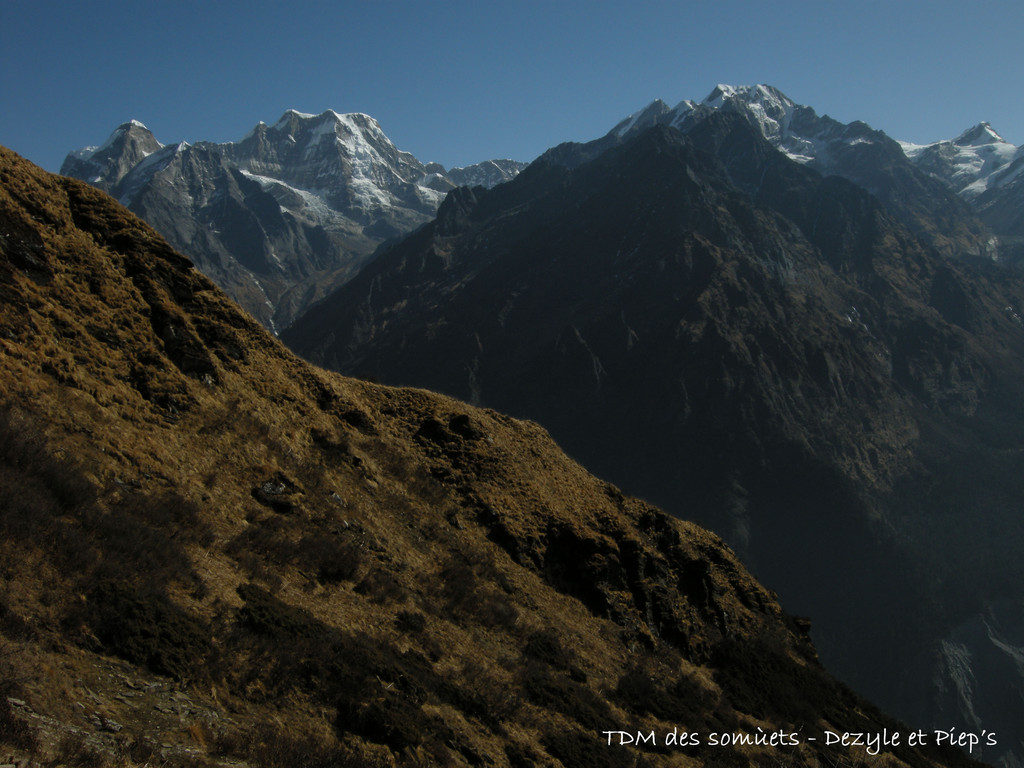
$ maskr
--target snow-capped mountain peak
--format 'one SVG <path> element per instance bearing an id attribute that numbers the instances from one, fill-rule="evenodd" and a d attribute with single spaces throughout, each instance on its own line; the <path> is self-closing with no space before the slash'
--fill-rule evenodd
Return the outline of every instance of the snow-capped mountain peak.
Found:
<path id="1" fill-rule="evenodd" d="M 104 143 L 95 147 L 88 147 L 75 153 L 78 158 L 85 160 L 105 152 L 119 144 L 129 141 L 133 138 L 138 137 L 140 133 L 149 134 L 148 128 L 140 122 L 134 119 L 119 126 L 115 129 Z"/>
<path id="2" fill-rule="evenodd" d="M 294 109 L 288 109 L 283 114 L 281 118 L 274 124 L 273 129 L 276 130 L 286 129 L 296 121 L 312 119 L 315 115 L 308 113 L 304 113 Z"/>
<path id="3" fill-rule="evenodd" d="M 133 119 L 118 126 L 102 145 L 84 148 L 70 153 L 62 166 L 61 173 L 85 179 L 107 192 L 116 186 L 133 167 L 147 157 L 164 147 L 141 121 Z"/>
<path id="4" fill-rule="evenodd" d="M 453 183 L 459 186 L 482 186 L 490 188 L 513 178 L 525 167 L 524 163 L 508 159 L 495 159 L 465 167 L 454 168 L 447 172 L 447 176 Z"/>
<path id="5" fill-rule="evenodd" d="M 328 133 L 342 125 L 349 133 L 367 132 L 380 136 L 384 136 L 382 128 L 374 118 L 364 113 L 341 113 L 328 109 L 318 114 L 306 113 L 289 108 L 270 129 L 274 131 L 283 131 L 294 136 L 309 131 L 320 135 Z"/>
<path id="6" fill-rule="evenodd" d="M 289 108 L 273 125 L 260 121 L 238 141 L 160 144 L 140 121 L 132 120 L 119 126 L 103 145 L 69 153 L 61 172 L 93 183 L 145 218 L 272 329 L 285 325 L 309 303 L 360 265 L 382 240 L 408 232 L 433 217 L 446 193 L 462 183 L 492 186 L 514 177 L 525 164 L 498 160 L 447 173 L 439 166 L 427 168 L 411 154 L 397 149 L 375 119 L 365 113 L 340 113 L 329 109 L 314 115 Z"/>
<path id="7" fill-rule="evenodd" d="M 757 125 L 767 140 L 794 160 L 806 164 L 815 164 L 825 171 L 829 163 L 829 154 L 824 148 L 832 141 L 854 140 L 854 132 L 863 139 L 863 127 L 851 131 L 849 136 L 843 135 L 842 126 L 829 118 L 817 116 L 812 109 L 798 105 L 775 87 L 763 84 L 744 86 L 718 84 L 701 102 L 684 100 L 668 111 L 660 100 L 653 102 L 643 110 L 619 123 L 611 132 L 619 138 L 657 124 L 665 124 L 685 132 L 712 113 L 721 110 L 732 110 L 744 114 Z"/>
<path id="8" fill-rule="evenodd" d="M 701 103 L 709 108 L 717 109 L 732 101 L 739 101 L 745 104 L 760 104 L 766 111 L 777 112 L 783 112 L 798 105 L 775 87 L 763 84 L 751 86 L 735 86 L 719 83 Z"/>
<path id="9" fill-rule="evenodd" d="M 672 111 L 665 102 L 660 99 L 656 99 L 641 110 L 632 114 L 620 122 L 612 129 L 611 133 L 621 138 L 634 131 L 643 129 L 658 124 L 665 115 Z"/>
<path id="10" fill-rule="evenodd" d="M 953 140 L 953 143 L 960 147 L 969 146 L 983 146 L 998 143 L 1009 144 L 993 129 L 989 123 L 984 121 L 969 129 Z"/>
<path id="11" fill-rule="evenodd" d="M 611 133 L 620 138 L 656 124 L 666 124 L 684 131 L 696 120 L 701 119 L 711 112 L 721 109 L 733 109 L 744 111 L 759 124 L 762 132 L 772 143 L 781 144 L 786 137 L 791 115 L 798 106 L 775 87 L 762 84 L 750 86 L 736 86 L 719 83 L 701 102 L 683 100 L 670 110 L 661 99 L 654 100 L 645 108 L 623 120 L 612 129 Z M 793 158 L 806 162 L 807 158 L 800 152 L 795 152 Z"/>
<path id="12" fill-rule="evenodd" d="M 718 84 L 712 91 L 703 101 L 702 103 L 711 108 L 719 108 L 730 98 L 736 95 L 737 89 L 733 86 L 726 84 Z"/>
<path id="13" fill-rule="evenodd" d="M 75 151 L 70 154 L 80 160 L 87 160 L 113 147 L 119 143 L 127 141 L 133 137 L 145 139 L 152 136 L 147 127 L 140 121 L 132 119 L 117 127 L 102 145 L 87 147 Z"/>
<path id="14" fill-rule="evenodd" d="M 224 146 L 224 153 L 234 165 L 254 178 L 273 179 L 299 194 L 308 193 L 322 198 L 335 210 L 358 208 L 368 212 L 408 205 L 426 212 L 436 209 L 443 192 L 417 184 L 425 175 L 423 165 L 410 154 L 397 149 L 374 118 L 362 113 L 339 113 L 331 109 L 315 114 L 289 109 L 271 126 L 260 123 L 239 142 Z"/>
<path id="15" fill-rule="evenodd" d="M 825 176 L 840 176 L 864 188 L 908 221 L 922 221 L 939 209 L 958 211 L 961 204 L 951 192 L 931 183 L 921 169 L 915 169 L 897 143 L 884 133 L 858 121 L 843 123 L 796 102 L 771 85 L 732 85 L 719 83 L 700 102 L 684 101 L 667 112 L 661 113 L 656 102 L 616 126 L 604 140 L 606 145 L 622 142 L 653 124 L 670 126 L 685 134 L 698 129 L 715 115 L 736 115 L 755 127 L 767 142 L 789 158 Z M 973 235 L 957 223 L 936 242 L 938 247 L 952 253 L 951 242 L 969 249 L 976 247 Z M 988 142 L 993 134 L 983 131 L 974 140 Z M 997 147 L 1012 148 L 1003 144 L 984 144 L 981 151 Z M 951 215 L 949 221 L 960 222 L 959 218 Z M 959 149 L 947 142 L 952 151 Z"/>
<path id="16" fill-rule="evenodd" d="M 949 184 L 958 193 L 968 199 L 976 198 L 992 188 L 1004 185 L 1024 171 L 1024 160 L 1018 147 L 1006 141 L 986 122 L 981 122 L 962 133 L 955 139 L 922 145 L 900 142 L 904 152 L 919 168 Z"/>

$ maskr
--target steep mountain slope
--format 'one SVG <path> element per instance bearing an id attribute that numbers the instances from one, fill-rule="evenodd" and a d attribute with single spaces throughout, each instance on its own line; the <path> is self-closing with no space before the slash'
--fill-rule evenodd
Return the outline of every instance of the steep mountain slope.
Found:
<path id="1" fill-rule="evenodd" d="M 239 310 L 152 230 L 100 192 L 71 179 L 51 176 L 0 148 L 0 536 L 1 742 L 5 757 L 38 765 L 338 766 L 397 765 L 587 766 L 713 764 L 860 765 L 876 752 L 827 741 L 825 731 L 883 733 L 902 729 L 828 676 L 817 662 L 803 623 L 788 617 L 716 537 L 598 481 L 564 456 L 540 427 L 423 391 L 383 388 L 320 371 L 298 360 Z M 963 765 L 961 753 L 908 746 L 882 747 L 883 765 Z M 609 744 L 604 730 L 657 734 L 657 742 L 639 749 Z M 664 743 L 673 728 L 700 735 L 689 747 Z M 746 734 L 751 744 L 711 745 L 710 734 Z"/>
<path id="2" fill-rule="evenodd" d="M 103 146 L 70 152 L 60 172 L 102 188 L 145 219 L 271 330 L 284 327 L 311 302 L 350 277 L 382 241 L 410 231 L 432 217 L 445 192 L 468 180 L 492 185 L 513 177 L 523 166 L 512 161 L 492 161 L 450 173 L 436 163 L 427 166 L 394 146 L 374 119 L 366 115 L 328 112 L 313 116 L 290 110 L 272 127 L 260 122 L 241 142 L 161 145 L 143 124 L 133 121 L 119 127 Z"/>
<path id="3" fill-rule="evenodd" d="M 1024 454 L 1024 337 L 1021 281 L 949 260 L 902 225 L 875 197 L 839 176 L 824 177 L 775 150 L 743 113 L 718 110 L 684 133 L 658 125 L 610 149 L 562 147 L 494 191 L 463 190 L 450 194 L 436 221 L 378 256 L 360 275 L 295 324 L 284 339 L 307 358 L 339 370 L 438 390 L 538 421 L 591 470 L 683 517 L 696 517 L 725 536 L 792 610 L 813 616 L 822 655 L 856 686 L 925 725 L 966 727 L 1024 721 L 1020 704 L 1003 690 L 1024 688 L 1020 675 L 1004 676 L 1024 641 L 1007 619 L 997 636 L 967 630 L 1021 605 L 1018 521 Z M 1013 725 L 1013 750 L 1020 752 L 1020 726 Z"/>

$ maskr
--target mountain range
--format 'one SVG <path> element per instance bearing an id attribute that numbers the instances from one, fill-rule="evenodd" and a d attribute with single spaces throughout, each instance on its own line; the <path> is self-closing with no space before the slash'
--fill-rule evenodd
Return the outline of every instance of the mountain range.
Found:
<path id="1" fill-rule="evenodd" d="M 289 110 L 272 127 L 261 122 L 239 142 L 161 145 L 143 124 L 133 120 L 118 127 L 103 145 L 69 153 L 60 173 L 84 180 L 105 191 L 153 225 L 255 317 L 273 330 L 285 327 L 306 306 L 353 275 L 382 241 L 404 234 L 431 219 L 446 192 L 462 184 L 493 185 L 512 178 L 524 164 L 504 159 L 448 171 L 436 163 L 426 165 L 396 148 L 373 118 L 363 114 L 339 114 L 329 110 L 317 116 Z"/>
<path id="2" fill-rule="evenodd" d="M 373 118 L 362 114 L 339 114 L 330 110 L 315 116 L 289 110 L 271 127 L 261 122 L 239 142 L 162 145 L 142 123 L 133 120 L 118 127 L 103 145 L 70 152 L 60 171 L 107 191 L 154 226 L 269 329 L 278 332 L 333 289 L 350 279 L 383 241 L 406 234 L 431 218 L 444 194 L 458 186 L 492 186 L 512 179 L 527 164 L 510 160 L 490 160 L 468 167 L 448 170 L 436 163 L 423 163 L 393 145 Z M 1019 181 L 1022 153 L 983 122 L 954 140 L 925 145 L 898 142 L 860 122 L 843 124 L 791 100 L 773 86 L 717 86 L 703 101 L 684 100 L 673 108 L 658 99 L 616 125 L 603 140 L 590 143 L 588 152 L 598 152 L 640 130 L 659 123 L 684 130 L 714 110 L 741 111 L 753 120 L 767 140 L 787 156 L 825 175 L 842 175 L 867 189 L 899 212 L 907 225 L 937 227 L 931 242 L 947 255 L 961 254 L 967 239 L 974 254 L 1016 263 L 1024 256 L 1024 184 Z M 964 205 L 972 207 L 989 232 L 965 215 Z"/>
<path id="3" fill-rule="evenodd" d="M 1021 596 L 1016 515 L 1021 494 L 1022 287 L 1014 266 L 1021 258 L 1021 153 L 984 122 L 951 141 L 922 146 L 898 142 L 860 122 L 844 124 L 796 103 L 772 86 L 718 86 L 701 102 L 652 103 L 593 142 L 560 144 L 529 164 L 482 164 L 492 175 L 471 180 L 403 155 L 369 129 L 367 116 L 286 114 L 272 129 L 262 124 L 236 145 L 204 145 L 223 167 L 193 175 L 171 172 L 158 184 L 146 179 L 162 149 L 135 124 L 124 125 L 103 148 L 70 154 L 63 171 L 108 188 L 187 252 L 208 238 L 230 243 L 238 257 L 219 256 L 203 268 L 309 359 L 349 374 L 429 388 L 540 422 L 586 467 L 681 517 L 697 519 L 719 531 L 792 610 L 813 616 L 816 641 L 830 667 L 886 707 L 919 724 L 1002 733 L 1000 754 L 986 758 L 1017 766 L 1024 757 Z M 296 253 L 314 252 L 323 221 L 341 210 L 344 222 L 321 229 L 332 237 L 363 238 L 361 256 L 340 266 L 303 267 L 264 297 Z M 239 270 L 235 261 L 260 255 L 262 272 Z M 137 132 L 133 149 L 117 137 Z M 218 184 L 229 192 L 202 197 Z"/>
<path id="4" fill-rule="evenodd" d="M 829 676 L 817 660 L 805 621 L 788 616 L 718 537 L 598 480 L 562 453 L 542 427 L 421 390 L 389 388 L 318 370 L 290 353 L 150 228 L 105 194 L 72 179 L 50 175 L 0 147 L 0 564 L 0 749 L 6 763 L 30 766 L 495 766 L 846 765 L 965 766 L 976 764 L 950 746 L 906 744 L 909 731 Z M 973 755 L 992 750 L 986 738 Z"/>
<path id="5" fill-rule="evenodd" d="M 953 140 L 924 145 L 897 141 L 859 121 L 845 125 L 827 116 L 818 116 L 811 107 L 797 104 L 777 89 L 766 85 L 737 87 L 719 84 L 702 102 L 685 100 L 672 109 L 659 100 L 616 125 L 606 139 L 620 139 L 653 124 L 669 125 L 684 131 L 714 110 L 739 111 L 754 122 L 765 139 L 790 158 L 825 175 L 840 175 L 862 186 L 895 211 L 911 226 L 923 218 L 944 228 L 970 225 L 976 234 L 977 227 L 960 221 L 963 212 L 929 181 L 909 171 L 904 158 L 926 175 L 956 193 L 1000 239 L 1011 238 L 1012 251 L 1017 251 L 1014 239 L 1022 234 L 1021 212 L 1024 208 L 1024 190 L 1019 181 L 1024 164 L 1024 151 L 1004 140 L 986 123 L 979 123 Z M 986 248 L 987 255 L 996 256 L 996 242 Z"/>
<path id="6" fill-rule="evenodd" d="M 1024 600 L 1015 553 L 1022 544 L 1017 518 L 1023 491 L 1024 283 L 1000 255 L 1000 240 L 949 185 L 919 165 L 894 141 L 862 124 L 840 125 L 761 86 L 717 89 L 703 102 L 670 109 L 657 102 L 592 143 L 555 146 L 506 185 L 450 192 L 435 221 L 382 251 L 353 279 L 286 329 L 284 341 L 316 364 L 389 383 L 425 387 L 542 423 L 568 452 L 601 477 L 721 534 L 791 610 L 813 617 L 817 644 L 831 669 L 898 715 L 925 726 L 1000 731 L 1004 764 L 1014 765 L 1024 753 L 1020 613 Z"/>

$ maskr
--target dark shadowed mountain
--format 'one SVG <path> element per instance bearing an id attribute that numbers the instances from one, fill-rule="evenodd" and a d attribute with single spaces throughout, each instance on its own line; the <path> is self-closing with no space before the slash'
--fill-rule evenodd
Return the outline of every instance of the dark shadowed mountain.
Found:
<path id="1" fill-rule="evenodd" d="M 437 390 L 542 423 L 571 455 L 628 491 L 712 527 L 732 543 L 791 610 L 811 615 L 825 661 L 857 686 L 923 726 L 999 731 L 1002 757 L 1011 763 L 1021 751 L 1024 680 L 1014 665 L 1022 646 L 1019 510 L 1024 472 L 1024 330 L 1021 319 L 1024 284 L 980 260 L 954 260 L 949 254 L 975 255 L 986 231 L 957 199 L 879 140 L 892 165 L 877 175 L 901 183 L 905 176 L 951 203 L 929 218 L 930 204 L 876 195 L 840 175 L 827 176 L 777 150 L 745 111 L 718 108 L 679 131 L 652 117 L 646 130 L 621 130 L 589 145 L 562 145 L 535 162 L 513 181 L 491 190 L 463 189 L 450 193 L 434 222 L 383 252 L 353 280 L 299 320 L 283 337 L 311 361 L 342 371 Z"/>
<path id="2" fill-rule="evenodd" d="M 103 145 L 70 153 L 60 171 L 105 190 L 147 221 L 260 321 L 274 330 L 284 327 L 310 303 L 350 277 L 382 241 L 408 232 L 432 218 L 445 192 L 466 182 L 491 186 L 513 177 L 524 165 L 507 159 L 449 171 L 437 164 L 426 165 L 394 146 L 374 119 L 366 115 L 328 112 L 312 116 L 290 110 L 272 127 L 260 122 L 241 142 L 161 145 L 144 125 L 134 120 L 119 127 Z"/>
<path id="3" fill-rule="evenodd" d="M 737 113 L 747 118 L 770 144 L 792 160 L 825 176 L 841 176 L 868 190 L 894 215 L 943 254 L 958 257 L 992 255 L 991 235 L 971 214 L 971 207 L 942 182 L 910 160 L 898 142 L 860 121 L 844 124 L 826 115 L 819 116 L 812 107 L 797 104 L 776 88 L 767 85 L 733 86 L 720 84 L 701 102 L 685 100 L 672 109 L 659 100 L 619 123 L 602 140 L 586 145 L 566 145 L 554 151 L 564 153 L 566 148 L 592 156 L 594 152 L 620 142 L 653 125 L 665 125 L 687 132 L 711 115 L 718 113 Z M 568 158 L 557 159 L 564 164 Z"/>

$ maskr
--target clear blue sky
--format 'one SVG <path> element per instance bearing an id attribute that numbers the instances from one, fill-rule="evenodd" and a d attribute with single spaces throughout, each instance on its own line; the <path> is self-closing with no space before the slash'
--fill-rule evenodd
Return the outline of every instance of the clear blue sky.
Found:
<path id="1" fill-rule="evenodd" d="M 845 122 L 861 119 L 897 138 L 921 143 L 951 137 L 984 119 L 1013 144 L 1024 143 L 1024 8 L 1022 0 L 863 0 L 667 2 L 432 0 L 369 0 L 330 2 L 218 2 L 1 0 L 0 9 L 0 142 L 49 170 L 57 170 L 68 150 L 103 142 L 117 125 L 133 117 L 145 123 L 161 142 L 239 139 L 260 120 L 273 124 L 285 109 L 369 113 L 400 148 L 452 168 L 499 156 L 528 161 L 561 140 L 592 140 L 657 97 L 669 103 L 702 98 L 718 83 L 775 85 L 791 98 Z"/>

